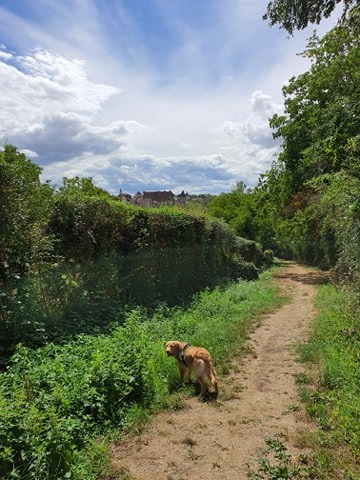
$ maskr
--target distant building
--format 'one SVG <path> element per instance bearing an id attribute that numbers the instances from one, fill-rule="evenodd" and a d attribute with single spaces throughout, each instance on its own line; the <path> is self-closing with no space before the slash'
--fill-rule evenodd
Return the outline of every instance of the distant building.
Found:
<path id="1" fill-rule="evenodd" d="M 143 206 L 157 206 L 166 204 L 173 205 L 174 203 L 175 196 L 172 191 L 159 191 L 145 192 L 144 190 L 142 197 L 142 202 Z"/>
<path id="2" fill-rule="evenodd" d="M 176 198 L 176 203 L 182 205 L 186 204 L 189 196 L 183 189 L 182 191 Z"/>
<path id="3" fill-rule="evenodd" d="M 190 197 L 184 190 L 178 195 L 176 195 L 170 190 L 168 191 L 150 191 L 136 192 L 132 197 L 127 194 L 122 194 L 122 191 L 119 196 L 122 201 L 126 203 L 131 203 L 143 207 L 156 207 L 164 205 L 185 205 Z"/>
<path id="4" fill-rule="evenodd" d="M 132 196 L 130 194 L 124 193 L 123 193 L 120 191 L 119 197 L 122 202 L 126 203 L 130 203 L 132 200 Z"/>

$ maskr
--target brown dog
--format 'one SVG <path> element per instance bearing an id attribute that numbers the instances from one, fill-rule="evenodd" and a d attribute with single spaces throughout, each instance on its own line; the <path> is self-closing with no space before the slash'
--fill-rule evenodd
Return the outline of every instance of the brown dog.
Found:
<path id="1" fill-rule="evenodd" d="M 177 359 L 179 367 L 181 381 L 183 382 L 186 373 L 187 373 L 190 381 L 191 372 L 195 374 L 197 379 L 200 384 L 201 388 L 199 399 L 205 399 L 208 393 L 206 378 L 210 382 L 214 390 L 215 397 L 217 396 L 218 390 L 215 371 L 210 353 L 205 348 L 193 346 L 186 342 L 168 341 L 166 344 L 166 352 L 168 356 L 172 356 Z"/>

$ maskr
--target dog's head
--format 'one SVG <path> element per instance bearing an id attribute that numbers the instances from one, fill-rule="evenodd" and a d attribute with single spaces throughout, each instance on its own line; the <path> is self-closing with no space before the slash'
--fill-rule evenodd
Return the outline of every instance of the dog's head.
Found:
<path id="1" fill-rule="evenodd" d="M 172 356 L 177 357 L 181 350 L 181 343 L 177 341 L 168 341 L 165 347 L 166 353 L 168 356 Z"/>

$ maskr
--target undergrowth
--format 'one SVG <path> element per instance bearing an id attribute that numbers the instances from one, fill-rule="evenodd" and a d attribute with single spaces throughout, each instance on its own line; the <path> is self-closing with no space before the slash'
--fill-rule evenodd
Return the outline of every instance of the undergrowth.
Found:
<path id="1" fill-rule="evenodd" d="M 50 344 L 42 348 L 32 350 L 19 344 L 6 371 L 0 377 L 0 477 L 6 479 L 94 479 L 102 474 L 107 462 L 106 438 L 128 427 L 152 411 L 169 406 L 169 393 L 179 385 L 176 364 L 165 356 L 164 343 L 170 339 L 184 340 L 210 348 L 218 367 L 225 363 L 226 359 L 240 349 L 254 316 L 272 308 L 280 302 L 274 286 L 269 280 L 272 273 L 266 272 L 256 281 L 233 284 L 229 288 L 203 292 L 195 297 L 189 309 L 160 307 L 150 318 L 142 310 L 134 310 L 128 316 L 125 323 L 111 334 L 94 336 L 83 335 L 64 345 Z"/>

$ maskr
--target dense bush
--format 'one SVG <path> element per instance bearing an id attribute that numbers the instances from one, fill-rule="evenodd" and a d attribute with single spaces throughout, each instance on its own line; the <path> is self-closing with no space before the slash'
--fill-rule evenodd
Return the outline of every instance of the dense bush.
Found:
<path id="1" fill-rule="evenodd" d="M 342 172 L 327 178 L 327 186 L 322 188 L 321 208 L 326 214 L 324 217 L 324 230 L 327 231 L 331 230 L 336 240 L 337 250 L 337 263 L 334 272 L 335 277 L 338 281 L 346 283 L 351 286 L 360 301 L 360 195 L 360 179 L 348 174 Z"/>
<path id="2" fill-rule="evenodd" d="M 7 254 L 0 262 L 3 267 L 0 317 L 0 362 L 4 364 L 18 342 L 31 346 L 38 346 L 48 341 L 59 341 L 76 334 L 107 332 L 116 324 L 121 324 L 128 309 L 138 305 L 154 309 L 158 303 L 174 305 L 187 301 L 195 292 L 240 278 L 255 279 L 260 269 L 267 264 L 259 246 L 238 238 L 225 224 L 200 215 L 190 215 L 174 208 L 144 209 L 126 205 L 93 185 L 91 179 L 65 179 L 62 187 L 55 192 L 49 185 L 41 186 L 38 177 L 41 170 L 29 161 L 13 147 L 8 146 L 2 155 L 5 160 L 3 164 L 4 186 L 8 185 L 6 205 L 0 211 L 3 217 L 3 226 L 13 233 L 2 238 L 3 250 Z M 21 235 L 22 241 L 14 243 L 13 235 Z M 16 175 L 24 181 L 15 183 Z M 31 173 L 22 176 L 22 169 Z M 19 229 L 13 232 L 13 224 Z"/>
<path id="3" fill-rule="evenodd" d="M 77 455 L 76 450 L 84 447 L 90 435 L 100 433 L 110 426 L 125 427 L 131 419 L 131 408 L 137 403 L 147 407 L 161 391 L 161 378 L 154 373 L 152 348 L 136 320 L 130 317 L 124 327 L 115 331 L 111 337 L 100 336 L 94 337 L 85 336 L 61 348 L 51 344 L 41 350 L 29 350 L 19 345 L 7 373 L 1 377 L 1 418 L 0 443 L 3 447 L 2 456 L 2 474 L 12 471 L 12 478 L 17 475 L 29 478 L 69 478 L 69 472 Z"/>

